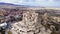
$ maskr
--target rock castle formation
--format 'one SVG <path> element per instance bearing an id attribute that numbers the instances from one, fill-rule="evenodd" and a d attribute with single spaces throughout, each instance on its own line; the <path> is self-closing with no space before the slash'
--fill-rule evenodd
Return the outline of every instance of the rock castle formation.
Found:
<path id="1" fill-rule="evenodd" d="M 13 27 L 12 31 L 13 30 L 17 32 L 17 34 L 51 34 L 51 30 L 49 29 L 45 30 L 47 29 L 41 24 L 41 20 L 39 19 L 41 19 L 38 14 L 39 13 L 35 13 L 35 11 L 31 10 L 30 11 L 23 13 L 23 20 L 14 24 L 13 24 L 12 28 Z M 46 15 L 47 15 L 46 13 L 44 16 L 43 19 L 45 16 Z M 47 23 L 46 20 L 45 22 Z M 44 25 L 46 25 L 45 23 Z M 47 19 L 48 18 L 46 18 L 46 19 Z"/>

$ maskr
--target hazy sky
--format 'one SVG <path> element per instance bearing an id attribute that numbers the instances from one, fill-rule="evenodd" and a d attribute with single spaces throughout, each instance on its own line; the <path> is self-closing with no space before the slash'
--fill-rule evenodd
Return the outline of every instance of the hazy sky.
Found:
<path id="1" fill-rule="evenodd" d="M 36 6 L 60 6 L 60 0 L 0 0 L 0 2 L 11 3 L 21 5 L 25 5 Z"/>

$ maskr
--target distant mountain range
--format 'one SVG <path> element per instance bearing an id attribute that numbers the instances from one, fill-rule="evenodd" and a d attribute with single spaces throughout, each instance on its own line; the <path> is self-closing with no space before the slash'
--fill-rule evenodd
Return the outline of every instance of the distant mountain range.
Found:
<path id="1" fill-rule="evenodd" d="M 0 5 L 9 5 L 18 6 L 20 6 L 15 4 L 9 3 L 0 2 Z"/>
<path id="2" fill-rule="evenodd" d="M 0 2 L 0 7 L 7 7 L 5 6 L 10 7 L 28 7 L 32 8 L 30 7 L 39 8 L 60 8 L 60 7 L 48 7 L 50 6 L 46 7 L 40 6 L 36 6 L 24 5 L 18 5 L 10 3 L 8 3 Z"/>
<path id="3" fill-rule="evenodd" d="M 15 5 L 17 4 L 8 3 L 0 2 L 0 8 L 3 8 L 1 7 L 6 8 L 10 8 L 21 7 L 29 7 L 31 6 L 23 5 Z"/>
<path id="4" fill-rule="evenodd" d="M 23 5 L 18 5 L 10 3 L 8 3 L 0 2 L 0 6 L 15 6 L 26 7 L 38 7 L 40 6 L 35 6 Z"/>

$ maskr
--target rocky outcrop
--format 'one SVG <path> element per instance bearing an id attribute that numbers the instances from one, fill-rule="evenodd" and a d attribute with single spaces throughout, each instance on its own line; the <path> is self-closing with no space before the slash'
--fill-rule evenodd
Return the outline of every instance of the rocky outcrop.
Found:
<path id="1" fill-rule="evenodd" d="M 14 28 L 10 30 L 14 30 L 17 34 L 19 33 L 20 34 L 59 34 L 60 32 L 60 26 L 59 28 L 60 24 L 58 19 L 57 18 L 59 17 L 54 17 L 49 14 L 51 13 L 46 13 L 42 14 L 40 13 L 36 13 L 33 11 L 28 11 L 30 12 L 23 13 L 23 20 L 14 24 L 13 25 L 12 27 Z"/>

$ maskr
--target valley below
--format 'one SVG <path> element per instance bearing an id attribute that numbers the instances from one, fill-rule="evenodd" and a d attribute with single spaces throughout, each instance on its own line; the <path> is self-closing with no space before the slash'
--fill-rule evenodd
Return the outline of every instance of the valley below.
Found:
<path id="1" fill-rule="evenodd" d="M 60 34 L 60 8 L 48 8 L 44 7 L 46 8 L 42 7 L 32 7 L 18 6 L 7 6 L 9 5 L 5 6 L 7 5 L 1 6 L 0 4 L 0 33 L 3 34 Z"/>

